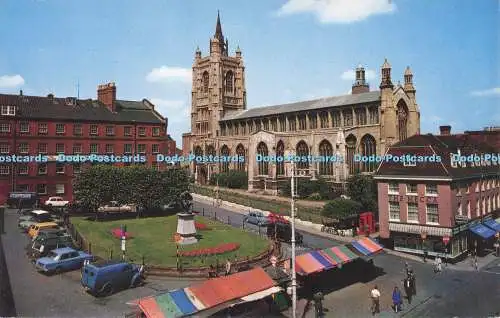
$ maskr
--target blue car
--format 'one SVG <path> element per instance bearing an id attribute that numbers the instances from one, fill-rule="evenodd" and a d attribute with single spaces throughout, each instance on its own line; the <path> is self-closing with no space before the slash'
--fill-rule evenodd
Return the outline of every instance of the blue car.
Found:
<path id="1" fill-rule="evenodd" d="M 86 261 L 91 261 L 93 258 L 93 256 L 84 252 L 73 249 L 74 248 L 65 247 L 64 248 L 60 248 L 50 251 L 46 257 L 43 257 L 36 260 L 35 266 L 38 271 L 53 274 L 57 274 L 63 271 L 68 271 L 77 269 L 81 268 Z"/>
<path id="2" fill-rule="evenodd" d="M 144 272 L 144 267 L 126 262 L 112 261 L 101 261 L 103 262 L 86 263 L 82 269 L 82 275 L 81 282 L 83 287 L 91 294 L 97 297 L 108 296 L 112 294 L 116 291 L 136 287 L 142 285 L 145 279 Z"/>

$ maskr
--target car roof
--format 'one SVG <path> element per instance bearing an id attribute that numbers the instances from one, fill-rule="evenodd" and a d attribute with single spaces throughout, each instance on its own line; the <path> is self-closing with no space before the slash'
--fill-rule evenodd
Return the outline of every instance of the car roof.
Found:
<path id="1" fill-rule="evenodd" d="M 97 268 L 101 268 L 113 266 L 118 265 L 126 265 L 129 263 L 116 260 L 98 260 L 98 261 L 88 264 L 91 265 Z"/>
<path id="2" fill-rule="evenodd" d="M 57 226 L 58 224 L 54 222 L 44 222 L 40 223 L 36 223 L 35 226 Z"/>
<path id="3" fill-rule="evenodd" d="M 61 254 L 70 252 L 74 252 L 78 251 L 72 248 L 66 247 L 62 248 L 60 248 L 52 250 L 53 252 L 57 254 Z"/>
<path id="4" fill-rule="evenodd" d="M 31 213 L 34 214 L 40 215 L 41 214 L 51 214 L 47 211 L 41 210 L 32 210 Z"/>

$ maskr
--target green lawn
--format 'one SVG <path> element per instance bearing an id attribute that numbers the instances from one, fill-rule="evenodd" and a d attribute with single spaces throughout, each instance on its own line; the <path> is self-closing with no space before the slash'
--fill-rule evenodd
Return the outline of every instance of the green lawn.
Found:
<path id="1" fill-rule="evenodd" d="M 105 258 L 109 258 L 112 250 L 113 258 L 121 257 L 121 242 L 111 234 L 111 230 L 118 228 L 123 224 L 127 226 L 127 231 L 134 237 L 126 242 L 127 258 L 139 262 L 144 258 L 147 265 L 176 266 L 176 244 L 173 240 L 173 236 L 176 231 L 177 223 L 177 216 L 161 217 L 103 222 L 96 222 L 77 217 L 71 218 L 71 222 L 86 241 L 90 242 L 92 254 Z M 254 234 L 205 218 L 196 216 L 196 220 L 207 225 L 212 230 L 197 231 L 202 236 L 197 244 L 183 246 L 179 248 L 186 251 L 217 246 L 224 243 L 240 243 L 240 249 L 215 256 L 201 257 L 181 257 L 183 268 L 205 266 L 218 262 L 223 265 L 228 257 L 232 260 L 255 256 L 265 251 L 268 246 L 268 241 Z"/>

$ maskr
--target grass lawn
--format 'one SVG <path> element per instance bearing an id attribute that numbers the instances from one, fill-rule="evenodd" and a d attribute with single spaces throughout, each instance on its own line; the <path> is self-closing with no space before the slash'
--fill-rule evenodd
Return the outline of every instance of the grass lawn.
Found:
<path id="1" fill-rule="evenodd" d="M 173 239 L 177 226 L 177 215 L 167 217 L 160 217 L 101 222 L 97 222 L 78 217 L 72 217 L 71 222 L 86 241 L 90 242 L 92 254 L 105 258 L 109 258 L 112 250 L 113 259 L 121 257 L 121 241 L 112 235 L 111 231 L 125 224 L 128 231 L 133 237 L 126 242 L 127 257 L 139 263 L 144 255 L 146 265 L 176 266 L 176 244 Z M 214 256 L 202 257 L 181 257 L 183 268 L 205 266 L 216 263 L 217 259 L 223 265 L 228 257 L 232 260 L 255 256 L 265 251 L 268 246 L 268 241 L 254 234 L 202 217 L 196 216 L 196 221 L 207 225 L 211 230 L 197 231 L 202 236 L 197 244 L 180 246 L 180 250 L 188 251 L 203 248 L 213 247 L 225 243 L 240 243 L 240 248 L 235 251 Z"/>

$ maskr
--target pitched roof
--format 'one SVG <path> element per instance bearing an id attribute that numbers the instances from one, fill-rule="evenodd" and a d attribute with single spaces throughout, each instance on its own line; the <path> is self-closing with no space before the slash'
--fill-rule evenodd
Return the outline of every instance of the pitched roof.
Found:
<path id="1" fill-rule="evenodd" d="M 65 98 L 17 95 L 0 94 L 0 105 L 5 105 L 18 106 L 18 115 L 23 118 L 32 119 L 63 120 L 88 121 L 121 122 L 156 123 L 160 124 L 165 122 L 165 119 L 150 106 L 150 102 L 146 100 L 140 101 L 136 101 L 116 100 L 116 113 L 111 112 L 106 106 L 98 101 L 89 99 L 85 100 L 78 100 L 75 98 Z"/>
<path id="2" fill-rule="evenodd" d="M 231 120 L 242 119 L 275 115 L 300 111 L 309 110 L 317 110 L 325 108 L 336 107 L 366 103 L 375 102 L 380 100 L 380 91 L 373 91 L 364 93 L 344 95 L 341 96 L 327 97 L 319 99 L 291 103 L 271 106 L 257 107 L 242 111 L 237 111 L 226 113 L 222 120 Z"/>
<path id="3" fill-rule="evenodd" d="M 383 161 L 379 166 L 375 175 L 382 176 L 435 177 L 439 177 L 457 179 L 478 177 L 482 175 L 500 175 L 500 167 L 494 164 L 483 166 L 476 166 L 466 162 L 466 166 L 456 165 L 452 165 L 451 159 L 451 155 L 460 152 L 461 156 L 492 154 L 498 153 L 493 146 L 476 140 L 471 136 L 466 134 L 454 135 L 445 135 L 447 136 L 427 134 L 428 135 L 416 135 L 409 138 L 390 147 L 386 153 L 395 156 L 413 155 L 420 156 L 439 156 L 440 161 L 430 162 L 417 162 L 415 166 L 405 166 L 402 162 L 390 161 Z"/>

